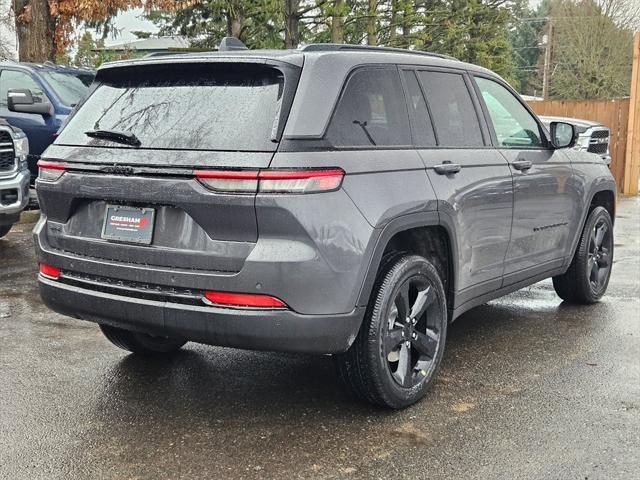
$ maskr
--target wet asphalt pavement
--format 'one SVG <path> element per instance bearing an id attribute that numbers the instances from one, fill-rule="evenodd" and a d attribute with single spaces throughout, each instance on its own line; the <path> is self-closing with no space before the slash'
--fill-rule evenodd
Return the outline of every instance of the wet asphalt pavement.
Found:
<path id="1" fill-rule="evenodd" d="M 137 479 L 266 478 L 571 479 L 640 479 L 640 197 L 620 199 L 616 227 L 616 260 L 608 294 L 600 304 L 582 308 L 562 304 L 548 280 L 468 312 L 451 326 L 442 370 L 424 401 L 402 412 L 387 412 L 352 400 L 338 384 L 329 356 L 302 356 L 243 351 L 188 344 L 183 352 L 168 360 L 146 360 L 127 355 L 104 340 L 95 325 L 50 313 L 40 302 L 35 279 L 35 265 L 29 224 L 17 226 L 0 244 L 0 479 Z"/>

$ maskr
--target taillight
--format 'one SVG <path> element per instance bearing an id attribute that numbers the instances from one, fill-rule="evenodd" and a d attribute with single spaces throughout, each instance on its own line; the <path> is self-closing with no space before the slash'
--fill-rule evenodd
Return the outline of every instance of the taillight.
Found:
<path id="1" fill-rule="evenodd" d="M 261 171 L 259 175 L 259 192 L 264 193 L 309 193 L 335 190 L 340 187 L 344 175 L 344 171 L 340 169 L 328 169 L 324 170 L 271 170 Z"/>
<path id="2" fill-rule="evenodd" d="M 60 277 L 61 271 L 60 269 L 51 265 L 45 264 L 40 264 L 39 267 L 39 273 L 45 277 L 56 280 Z"/>
<path id="3" fill-rule="evenodd" d="M 267 295 L 235 293 L 211 291 L 206 291 L 204 297 L 209 303 L 218 305 L 229 306 L 265 308 L 286 308 L 286 304 L 279 299 L 275 297 Z"/>
<path id="4" fill-rule="evenodd" d="M 53 182 L 59 179 L 63 175 L 65 171 L 65 167 L 63 163 L 51 162 L 47 161 L 39 160 L 37 164 L 39 169 L 38 179 L 42 181 Z"/>
<path id="5" fill-rule="evenodd" d="M 256 193 L 258 186 L 258 171 L 244 170 L 233 171 L 229 170 L 197 170 L 193 172 L 197 179 L 206 186 L 214 190 L 220 191 L 242 193 Z"/>
<path id="6" fill-rule="evenodd" d="M 194 170 L 195 177 L 202 183 L 213 190 L 236 193 L 311 193 L 335 190 L 339 188 L 345 174 L 343 170 L 338 168 L 330 169 L 302 170 L 240 170 L 236 171 L 226 170 Z"/>

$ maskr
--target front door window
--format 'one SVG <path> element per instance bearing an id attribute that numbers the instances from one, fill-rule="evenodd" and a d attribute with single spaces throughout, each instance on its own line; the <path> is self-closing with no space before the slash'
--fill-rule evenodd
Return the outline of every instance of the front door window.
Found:
<path id="1" fill-rule="evenodd" d="M 513 94 L 506 88 L 495 81 L 480 77 L 474 77 L 488 110 L 500 148 L 517 149 L 529 148 L 539 149 L 544 147 L 543 140 L 538 122 Z"/>

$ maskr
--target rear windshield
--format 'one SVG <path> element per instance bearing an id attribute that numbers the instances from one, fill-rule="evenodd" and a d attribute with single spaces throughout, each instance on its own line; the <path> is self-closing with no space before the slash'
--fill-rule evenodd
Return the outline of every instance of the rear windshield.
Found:
<path id="1" fill-rule="evenodd" d="M 277 147 L 280 113 L 284 90 L 284 77 L 281 71 L 271 67 L 227 64 L 165 65 L 161 67 L 106 71 L 99 80 L 100 84 L 69 122 L 57 139 L 56 144 L 88 146 L 131 147 L 107 139 L 89 137 L 85 132 L 95 130 L 117 131 L 135 135 L 140 142 L 140 148 L 168 149 L 243 151 L 273 151 Z"/>

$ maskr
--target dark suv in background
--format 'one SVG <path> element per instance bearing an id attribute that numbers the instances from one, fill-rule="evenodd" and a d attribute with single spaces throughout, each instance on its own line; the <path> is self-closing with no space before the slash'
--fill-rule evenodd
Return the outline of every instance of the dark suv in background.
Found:
<path id="1" fill-rule="evenodd" d="M 167 354 L 189 341 L 251 349 L 333 354 L 342 380 L 361 398 L 393 408 L 405 407 L 423 396 L 442 359 L 448 323 L 470 308 L 549 277 L 564 301 L 594 303 L 605 293 L 612 265 L 615 182 L 600 158 L 574 150 L 575 130 L 569 123 L 551 123 L 549 132 L 509 85 L 491 71 L 437 55 L 397 50 L 336 45 L 312 45 L 296 51 L 244 51 L 175 55 L 107 64 L 98 71 L 94 90 L 42 157 L 37 187 L 43 214 L 33 233 L 40 265 L 39 284 L 44 302 L 56 312 L 98 323 L 106 337 L 117 346 L 139 354 Z"/>
<path id="2" fill-rule="evenodd" d="M 39 64 L 11 62 L 0 62 L 0 118 L 4 118 L 9 124 L 19 128 L 27 135 L 30 146 L 30 152 L 27 160 L 33 184 L 38 173 L 37 162 L 44 150 L 54 141 L 56 133 L 73 108 L 85 97 L 95 76 L 95 70 L 61 66 L 51 63 Z"/>

